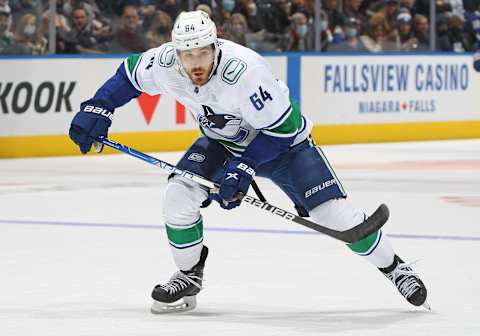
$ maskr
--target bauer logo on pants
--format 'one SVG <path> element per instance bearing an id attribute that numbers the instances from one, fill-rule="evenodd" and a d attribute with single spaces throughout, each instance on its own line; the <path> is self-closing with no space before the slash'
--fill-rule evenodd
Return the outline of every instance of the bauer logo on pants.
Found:
<path id="1" fill-rule="evenodd" d="M 200 163 L 204 161 L 205 160 L 205 156 L 203 154 L 197 153 L 192 153 L 188 156 L 188 160 Z"/>
<path id="2" fill-rule="evenodd" d="M 308 198 L 314 194 L 324 189 L 334 185 L 338 183 L 336 181 L 335 179 L 331 179 L 331 180 L 326 181 L 319 185 L 313 187 L 305 192 L 305 198 Z"/>

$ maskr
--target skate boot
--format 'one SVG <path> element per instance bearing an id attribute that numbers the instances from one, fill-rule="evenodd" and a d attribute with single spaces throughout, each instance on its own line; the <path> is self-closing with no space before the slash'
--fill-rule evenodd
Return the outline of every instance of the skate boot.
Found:
<path id="1" fill-rule="evenodd" d="M 202 288 L 203 275 L 203 271 L 208 253 L 208 248 L 203 246 L 199 262 L 188 271 L 179 271 L 175 273 L 166 284 L 160 285 L 156 285 L 152 293 L 153 303 L 151 309 L 151 313 L 158 314 L 176 312 L 181 312 L 191 310 L 196 307 L 196 296 Z"/>
<path id="2" fill-rule="evenodd" d="M 406 299 L 410 303 L 415 306 L 423 306 L 429 310 L 431 309 L 426 301 L 427 295 L 427 289 L 416 273 L 412 269 L 409 264 L 404 263 L 402 259 L 395 254 L 394 260 L 391 266 L 384 268 L 379 268 L 380 271 L 396 286 L 398 290 Z"/>

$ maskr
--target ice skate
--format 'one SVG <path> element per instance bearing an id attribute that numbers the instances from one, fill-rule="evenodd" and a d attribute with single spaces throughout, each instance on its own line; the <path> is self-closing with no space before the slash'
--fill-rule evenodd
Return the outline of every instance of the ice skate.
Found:
<path id="1" fill-rule="evenodd" d="M 427 289 L 417 274 L 412 269 L 409 264 L 405 263 L 401 258 L 395 255 L 392 265 L 386 268 L 378 268 L 396 286 L 398 290 L 406 299 L 410 303 L 415 306 L 422 306 L 429 310 L 431 309 L 426 301 L 427 295 Z"/>
<path id="2" fill-rule="evenodd" d="M 203 270 L 205 265 L 205 261 L 208 255 L 208 248 L 203 246 L 199 262 L 188 271 L 179 271 L 175 273 L 166 284 L 162 284 L 155 286 L 152 293 L 153 303 L 150 311 L 155 314 L 190 311 L 196 307 L 196 296 L 202 288 L 203 274 Z"/>

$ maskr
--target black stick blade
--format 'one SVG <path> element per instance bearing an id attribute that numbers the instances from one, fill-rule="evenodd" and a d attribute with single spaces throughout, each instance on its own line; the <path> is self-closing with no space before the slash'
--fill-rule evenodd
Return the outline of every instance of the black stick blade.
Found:
<path id="1" fill-rule="evenodd" d="M 389 217 L 389 209 L 385 204 L 381 204 L 374 213 L 363 222 L 356 226 L 348 230 L 341 232 L 345 239 L 341 239 L 349 243 L 354 243 L 359 241 L 367 237 L 380 229 L 387 221 Z"/>

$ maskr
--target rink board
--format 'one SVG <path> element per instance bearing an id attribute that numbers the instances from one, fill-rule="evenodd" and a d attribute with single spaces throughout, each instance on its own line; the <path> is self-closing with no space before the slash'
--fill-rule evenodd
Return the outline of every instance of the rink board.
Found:
<path id="1" fill-rule="evenodd" d="M 419 54 L 351 55 L 300 54 L 265 55 L 277 76 L 289 85 L 292 97 L 300 103 L 303 113 L 313 120 L 315 125 L 313 135 L 318 144 L 331 144 L 422 140 L 480 138 L 480 112 L 475 102 L 475 94 L 480 88 L 480 76 L 471 69 L 471 55 Z M 15 157 L 65 155 L 74 155 L 79 153 L 66 134 L 70 123 L 80 103 L 93 95 L 96 89 L 112 74 L 122 61 L 123 57 L 87 57 L 0 58 L 0 157 Z M 112 138 L 145 151 L 169 151 L 186 149 L 198 135 L 197 126 L 190 114 L 180 103 L 168 96 L 149 96 L 145 94 L 116 111 L 110 133 Z"/>
<path id="2" fill-rule="evenodd" d="M 339 144 L 385 142 L 401 141 L 459 139 L 479 138 L 480 121 L 474 122 L 449 122 L 427 123 L 392 124 L 352 125 L 318 125 L 314 127 L 312 134 L 317 144 Z M 0 137 L 0 157 L 6 158 L 23 157 L 37 157 L 59 155 L 75 155 L 80 154 L 78 147 L 65 135 L 43 135 L 36 136 Z M 126 133 L 110 133 L 109 138 L 144 152 L 169 151 L 179 151 L 188 148 L 200 134 L 195 130 L 181 131 L 138 132 Z M 111 148 L 105 148 L 102 154 L 119 153 Z M 98 155 L 91 152 L 89 155 Z"/>

